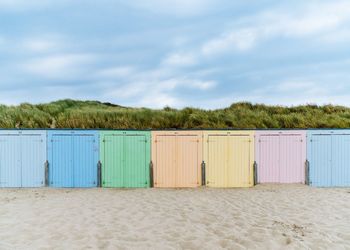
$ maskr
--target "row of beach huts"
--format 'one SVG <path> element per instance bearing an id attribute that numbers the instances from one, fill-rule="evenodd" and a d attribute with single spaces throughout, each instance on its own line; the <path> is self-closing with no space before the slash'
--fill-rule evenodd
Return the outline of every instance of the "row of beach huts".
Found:
<path id="1" fill-rule="evenodd" d="M 0 130 L 0 187 L 41 187 L 45 186 L 56 187 L 107 187 L 124 188 L 147 187 L 179 188 L 204 186 L 224 188 L 233 187 L 249 187 L 261 183 L 302 183 L 319 187 L 350 187 L 350 130 L 172 130 L 150 131 L 126 130 Z"/>

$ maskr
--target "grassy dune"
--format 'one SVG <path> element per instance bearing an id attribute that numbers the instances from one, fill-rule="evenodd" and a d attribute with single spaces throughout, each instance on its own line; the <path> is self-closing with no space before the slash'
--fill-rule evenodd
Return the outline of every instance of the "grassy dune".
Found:
<path id="1" fill-rule="evenodd" d="M 158 110 L 143 108 L 130 108 L 112 104 L 92 101 L 61 100 L 45 104 L 41 104 L 33 105 L 26 103 L 16 106 L 10 106 L 0 105 L 0 128 L 80 128 L 125 129 L 131 128 L 138 129 L 155 129 L 176 128 L 180 129 L 201 128 L 288 128 L 346 128 L 350 127 L 350 108 L 330 105 L 322 106 L 310 105 L 290 107 L 276 106 L 269 106 L 260 104 L 242 103 L 235 103 L 225 109 L 207 110 L 193 108 L 173 109 L 168 107 Z"/>

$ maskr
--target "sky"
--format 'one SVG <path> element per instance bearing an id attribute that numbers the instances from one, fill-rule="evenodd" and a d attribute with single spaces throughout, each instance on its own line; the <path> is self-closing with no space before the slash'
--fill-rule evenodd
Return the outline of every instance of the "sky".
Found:
<path id="1" fill-rule="evenodd" d="M 109 102 L 125 106 L 157 108 L 168 106 L 179 108 L 188 106 L 209 109 L 222 108 L 239 101 L 289 106 L 303 104 L 336 104 L 350 106 L 350 0 L 296 0 L 284 1 L 272 0 L 246 1 L 218 0 L 101 0 L 97 1 L 87 0 L 0 0 L 0 104 L 15 105 L 25 102 L 42 103 L 66 98 Z"/>

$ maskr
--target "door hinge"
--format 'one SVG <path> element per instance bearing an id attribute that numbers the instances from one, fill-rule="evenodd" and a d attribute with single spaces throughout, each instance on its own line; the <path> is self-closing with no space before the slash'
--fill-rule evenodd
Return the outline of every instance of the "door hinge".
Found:
<path id="1" fill-rule="evenodd" d="M 202 184 L 200 185 L 205 186 L 206 180 L 206 165 L 204 161 L 202 161 L 201 166 L 201 180 L 202 178 L 201 183 Z"/>
<path id="2" fill-rule="evenodd" d="M 258 165 L 256 161 L 254 161 L 253 166 L 253 171 L 254 181 L 254 185 L 256 185 L 258 181 L 258 172 L 257 174 L 258 170 Z"/>
<path id="3" fill-rule="evenodd" d="M 154 171 L 153 173 L 154 169 L 153 163 L 154 162 L 150 161 L 149 165 L 150 177 L 149 175 L 150 181 L 150 187 L 154 187 Z"/>
<path id="4" fill-rule="evenodd" d="M 45 178 L 45 186 L 49 186 L 49 162 L 47 161 L 46 160 L 44 164 Z M 52 185 L 52 182 L 51 183 Z"/>
<path id="5" fill-rule="evenodd" d="M 102 165 L 101 161 L 98 161 L 97 166 L 97 187 L 101 187 L 102 185 L 101 186 L 102 172 Z M 95 185 L 95 182 L 94 183 Z"/>

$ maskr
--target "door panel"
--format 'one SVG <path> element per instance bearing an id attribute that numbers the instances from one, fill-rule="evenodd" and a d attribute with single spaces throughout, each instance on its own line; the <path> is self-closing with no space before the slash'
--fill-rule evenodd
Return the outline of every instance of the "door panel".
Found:
<path id="1" fill-rule="evenodd" d="M 228 139 L 226 135 L 209 135 L 208 138 L 208 161 L 206 166 L 207 170 L 207 186 L 212 187 L 227 187 L 227 171 L 228 149 L 227 147 Z"/>
<path id="2" fill-rule="evenodd" d="M 147 138 L 142 135 L 125 135 L 125 150 L 124 154 L 125 158 L 124 177 L 124 187 L 149 187 L 149 168 L 147 158 L 147 152 L 146 148 L 147 144 Z"/>
<path id="3" fill-rule="evenodd" d="M 104 187 L 123 187 L 124 183 L 123 184 L 124 173 L 123 169 L 124 161 L 124 150 L 123 135 L 106 135 L 103 140 L 104 146 L 104 150 L 103 154 L 104 159 L 102 163 L 102 167 L 103 169 L 102 174 L 102 178 L 103 182 L 102 183 Z"/>
<path id="4" fill-rule="evenodd" d="M 158 135 L 155 142 L 156 152 L 154 166 L 154 187 L 176 187 L 176 169 L 175 165 L 176 155 L 176 135 Z"/>
<path id="5" fill-rule="evenodd" d="M 71 135 L 52 135 L 52 139 L 49 143 L 51 144 L 51 149 L 49 157 L 49 167 L 50 185 L 54 187 L 74 187 L 74 180 L 73 176 L 74 174 L 73 151 L 73 139 Z"/>
<path id="6" fill-rule="evenodd" d="M 331 185 L 341 187 L 350 186 L 350 135 L 332 135 L 332 162 L 331 181 Z"/>
<path id="7" fill-rule="evenodd" d="M 20 135 L 0 135 L 0 187 L 21 187 L 21 157 Z"/>
<path id="8" fill-rule="evenodd" d="M 311 144 L 311 153 L 310 151 L 311 158 L 309 159 L 310 163 L 310 184 L 316 186 L 322 186 L 324 187 L 331 186 L 332 164 L 332 139 L 331 135 L 312 135 L 310 142 Z"/>
<path id="9" fill-rule="evenodd" d="M 183 135 L 178 135 L 176 139 L 177 140 L 176 147 L 177 154 L 176 171 L 176 187 L 195 187 L 200 185 L 200 172 L 199 170 L 201 162 L 201 159 L 199 159 L 199 140 L 198 136 L 187 135 L 181 136 Z"/>
<path id="10" fill-rule="evenodd" d="M 97 186 L 97 163 L 95 160 L 95 152 L 97 149 L 96 145 L 96 140 L 94 136 L 86 134 L 87 135 L 73 135 L 73 146 L 74 158 L 73 162 L 74 166 L 74 187 L 93 187 Z"/>
<path id="11" fill-rule="evenodd" d="M 258 147 L 260 159 L 258 163 L 258 183 L 278 183 L 280 174 L 279 159 L 279 135 L 269 135 L 267 136 L 261 136 L 258 142 L 259 147 Z"/>
<path id="12" fill-rule="evenodd" d="M 45 139 L 43 135 L 35 134 L 23 134 L 21 137 L 22 164 L 22 187 L 40 187 L 45 185 L 45 166 L 44 166 L 46 159 L 46 150 Z"/>
<path id="13" fill-rule="evenodd" d="M 305 183 L 305 163 L 303 157 L 303 151 L 302 143 L 303 145 L 303 140 L 302 136 L 298 135 L 280 135 L 280 170 L 279 183 Z"/>
<path id="14" fill-rule="evenodd" d="M 247 136 L 228 136 L 228 148 L 230 153 L 228 154 L 227 177 L 227 187 L 243 187 L 252 185 L 251 180 L 252 175 L 251 170 L 251 158 L 250 153 L 252 145 L 251 139 Z"/>

